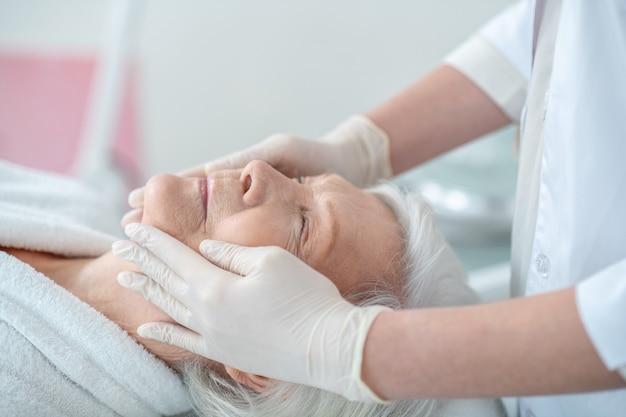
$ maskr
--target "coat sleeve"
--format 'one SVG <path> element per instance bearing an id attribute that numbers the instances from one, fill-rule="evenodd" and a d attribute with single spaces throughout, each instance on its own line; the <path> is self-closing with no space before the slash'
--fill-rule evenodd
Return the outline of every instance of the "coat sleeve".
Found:
<path id="1" fill-rule="evenodd" d="M 578 284 L 576 288 L 577 307 L 583 324 L 594 346 L 608 369 L 619 371 L 624 379 L 626 379 L 626 258 L 602 270 Z"/>
<path id="2" fill-rule="evenodd" d="M 532 29 L 534 16 L 533 9 L 533 2 L 529 0 L 523 0 L 509 7 L 482 27 L 480 31 L 445 57 L 444 62 L 460 71 L 470 79 L 480 88 L 515 122 L 519 122 L 525 101 L 528 82 L 531 66 Z"/>

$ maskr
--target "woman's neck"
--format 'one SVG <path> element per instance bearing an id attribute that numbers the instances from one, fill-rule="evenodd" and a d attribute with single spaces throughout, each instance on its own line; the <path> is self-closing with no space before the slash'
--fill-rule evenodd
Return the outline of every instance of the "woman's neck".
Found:
<path id="1" fill-rule="evenodd" d="M 101 312 L 111 319 L 106 309 L 100 309 L 104 294 L 108 293 L 107 289 L 110 285 L 111 280 L 106 277 L 104 269 L 94 267 L 101 263 L 100 258 L 68 258 L 54 254 L 23 249 L 4 248 L 1 249 L 26 263 L 83 301 Z"/>
<path id="2" fill-rule="evenodd" d="M 117 281 L 117 274 L 123 270 L 136 270 L 136 266 L 119 260 L 110 252 L 95 258 L 68 258 L 53 254 L 28 250 L 0 247 L 4 251 L 26 263 L 92 307 L 117 324 L 139 342 L 162 359 L 173 366 L 177 360 L 184 356 L 174 347 L 142 338 L 136 334 L 136 328 L 141 324 L 147 321 L 172 321 L 168 316 L 141 296 L 120 286 Z"/>
<path id="3" fill-rule="evenodd" d="M 14 256 L 23 262 L 29 265 L 67 290 L 83 301 L 93 306 L 89 299 L 89 294 L 85 293 L 86 288 L 79 284 L 84 281 L 79 277 L 82 277 L 87 273 L 95 258 L 68 258 L 53 254 L 22 249 L 8 248 L 2 248 L 2 250 Z"/>

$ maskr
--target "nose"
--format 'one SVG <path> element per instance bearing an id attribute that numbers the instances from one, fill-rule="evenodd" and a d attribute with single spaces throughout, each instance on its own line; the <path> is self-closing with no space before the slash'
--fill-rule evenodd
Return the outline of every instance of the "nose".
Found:
<path id="1" fill-rule="evenodd" d="M 253 206 L 261 204 L 273 198 L 287 198 L 293 191 L 295 183 L 265 162 L 260 160 L 256 160 L 248 163 L 242 172 L 240 178 L 244 189 L 243 197 L 244 203 L 249 206 Z"/>

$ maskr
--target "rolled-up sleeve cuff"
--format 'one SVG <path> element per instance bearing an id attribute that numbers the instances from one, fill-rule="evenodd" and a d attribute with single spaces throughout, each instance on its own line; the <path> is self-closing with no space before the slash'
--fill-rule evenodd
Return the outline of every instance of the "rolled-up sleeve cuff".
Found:
<path id="1" fill-rule="evenodd" d="M 626 259 L 603 270 L 577 285 L 576 292 L 577 306 L 581 320 L 592 342 L 608 370 L 617 370 L 626 380 Z"/>
<path id="2" fill-rule="evenodd" d="M 444 58 L 443 63 L 451 66 L 461 72 L 471 80 L 489 96 L 512 121 L 519 122 L 521 113 L 525 102 L 527 89 L 527 80 L 484 36 L 478 33 L 462 44 Z"/>

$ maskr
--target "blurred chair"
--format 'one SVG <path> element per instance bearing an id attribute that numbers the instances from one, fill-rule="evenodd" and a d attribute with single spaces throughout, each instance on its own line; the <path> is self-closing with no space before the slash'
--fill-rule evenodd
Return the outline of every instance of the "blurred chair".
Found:
<path id="1" fill-rule="evenodd" d="M 110 14 L 107 19 L 102 43 L 90 55 L 43 51 L 17 51 L 13 49 L 0 52 L 0 159 L 39 169 L 75 176 L 120 200 L 120 209 L 125 210 L 126 191 L 144 182 L 137 120 L 138 111 L 136 65 L 131 63 L 130 54 L 132 40 L 130 34 L 137 10 L 137 1 L 117 0 L 111 2 Z"/>

